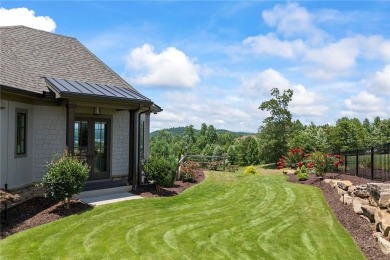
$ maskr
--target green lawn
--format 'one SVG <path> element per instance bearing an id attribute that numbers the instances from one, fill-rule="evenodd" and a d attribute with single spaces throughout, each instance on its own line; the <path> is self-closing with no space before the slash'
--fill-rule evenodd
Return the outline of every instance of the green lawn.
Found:
<path id="1" fill-rule="evenodd" d="M 242 170 L 238 173 L 206 172 L 206 181 L 189 189 L 179 196 L 168 198 L 155 198 L 130 201 L 98 207 L 82 214 L 76 215 L 11 236 L 0 242 L 0 259 L 165 259 L 356 259 L 365 259 L 350 236 L 335 219 L 324 199 L 320 190 L 313 187 L 288 183 L 285 177 L 270 169 L 262 176 L 242 176 Z"/>

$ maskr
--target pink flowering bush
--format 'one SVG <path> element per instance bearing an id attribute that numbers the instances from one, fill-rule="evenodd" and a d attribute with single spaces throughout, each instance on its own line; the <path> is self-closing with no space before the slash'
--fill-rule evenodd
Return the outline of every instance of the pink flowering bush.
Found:
<path id="1" fill-rule="evenodd" d="M 278 170 L 279 169 L 281 169 L 285 167 L 289 167 L 293 168 L 300 167 L 305 164 L 305 160 L 307 159 L 309 155 L 305 153 L 306 152 L 302 149 L 297 147 L 298 148 L 290 149 L 288 152 L 286 156 L 281 157 L 277 163 Z"/>

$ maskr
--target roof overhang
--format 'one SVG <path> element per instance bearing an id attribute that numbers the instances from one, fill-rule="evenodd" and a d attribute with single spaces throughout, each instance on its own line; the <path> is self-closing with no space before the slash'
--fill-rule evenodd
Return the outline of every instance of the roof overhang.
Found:
<path id="1" fill-rule="evenodd" d="M 104 100 L 110 101 L 125 102 L 153 105 L 153 102 L 149 99 L 137 92 L 132 89 L 120 86 L 117 86 L 95 83 L 78 81 L 74 80 L 68 80 L 48 77 L 44 77 L 47 83 L 50 90 L 54 92 L 56 98 L 68 98 L 89 99 L 105 101 Z"/>

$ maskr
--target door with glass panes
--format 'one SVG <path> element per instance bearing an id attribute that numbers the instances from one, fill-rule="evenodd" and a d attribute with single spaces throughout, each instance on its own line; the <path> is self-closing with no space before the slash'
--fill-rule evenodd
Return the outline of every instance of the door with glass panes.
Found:
<path id="1" fill-rule="evenodd" d="M 110 137 L 110 119 L 90 118 L 76 118 L 74 125 L 74 154 L 83 161 L 87 162 L 90 167 L 89 180 L 109 179 L 110 175 L 109 167 L 110 157 Z"/>

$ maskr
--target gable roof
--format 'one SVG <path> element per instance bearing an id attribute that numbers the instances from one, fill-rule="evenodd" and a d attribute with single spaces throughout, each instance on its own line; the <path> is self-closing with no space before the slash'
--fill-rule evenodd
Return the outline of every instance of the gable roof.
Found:
<path id="1" fill-rule="evenodd" d="M 0 28 L 0 85 L 7 87 L 41 94 L 49 91 L 48 84 L 45 78 L 55 78 L 73 81 L 85 82 L 126 88 L 139 95 L 141 94 L 100 60 L 75 38 L 55 34 L 22 26 L 6 26 Z"/>

